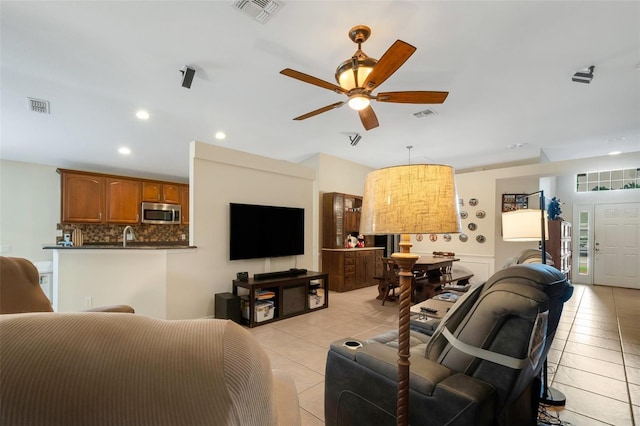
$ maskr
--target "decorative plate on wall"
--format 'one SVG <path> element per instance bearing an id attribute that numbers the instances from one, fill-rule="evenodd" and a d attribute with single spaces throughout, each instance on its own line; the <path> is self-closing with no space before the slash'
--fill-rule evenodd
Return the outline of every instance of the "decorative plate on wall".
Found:
<path id="1" fill-rule="evenodd" d="M 476 241 L 479 243 L 484 243 L 486 239 L 485 238 L 483 235 L 479 235 L 476 237 Z"/>
<path id="2" fill-rule="evenodd" d="M 474 223 L 469 223 L 468 226 L 467 226 L 469 230 L 474 231 L 477 229 L 477 225 Z"/>
<path id="3" fill-rule="evenodd" d="M 478 210 L 475 214 L 477 218 L 481 219 L 485 217 L 486 216 L 486 212 L 483 210 Z"/>
<path id="4" fill-rule="evenodd" d="M 443 238 L 445 242 L 450 242 L 451 240 L 451 235 L 449 234 L 445 234 L 444 233 Z"/>
<path id="5" fill-rule="evenodd" d="M 462 233 L 459 236 L 459 240 L 463 242 L 466 242 L 468 240 L 468 236 L 466 234 Z"/>
<path id="6" fill-rule="evenodd" d="M 464 211 L 460 211 L 460 216 L 462 219 L 466 219 L 468 217 L 468 213 L 467 212 L 463 210 Z"/>
<path id="7" fill-rule="evenodd" d="M 438 237 L 437 234 L 430 234 L 429 237 L 430 241 L 434 242 L 437 241 Z"/>
<path id="8" fill-rule="evenodd" d="M 417 242 L 418 241 L 422 241 L 423 239 L 423 235 L 421 234 L 416 234 L 415 238 Z"/>
<path id="9" fill-rule="evenodd" d="M 476 206 L 478 204 L 478 200 L 476 198 L 472 198 L 469 200 L 469 204 L 472 206 Z"/>

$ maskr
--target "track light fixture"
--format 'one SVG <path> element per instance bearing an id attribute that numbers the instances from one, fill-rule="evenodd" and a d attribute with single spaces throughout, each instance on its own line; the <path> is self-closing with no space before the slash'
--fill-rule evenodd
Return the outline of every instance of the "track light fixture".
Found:
<path id="1" fill-rule="evenodd" d="M 577 82 L 589 84 L 592 80 L 594 75 L 593 73 L 595 68 L 593 65 L 585 69 L 575 73 L 572 78 L 572 81 Z"/>
<path id="2" fill-rule="evenodd" d="M 352 146 L 356 146 L 361 139 L 362 138 L 360 134 L 356 133 L 353 137 L 351 136 L 349 136 L 350 143 Z"/>

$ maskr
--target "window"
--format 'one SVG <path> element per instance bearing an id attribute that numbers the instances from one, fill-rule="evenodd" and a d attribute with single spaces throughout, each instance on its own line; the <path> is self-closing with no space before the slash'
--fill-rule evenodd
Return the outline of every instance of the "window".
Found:
<path id="1" fill-rule="evenodd" d="M 576 192 L 600 191 L 634 189 L 640 188 L 640 167 L 633 169 L 629 169 L 597 172 L 581 173 L 576 176 Z"/>

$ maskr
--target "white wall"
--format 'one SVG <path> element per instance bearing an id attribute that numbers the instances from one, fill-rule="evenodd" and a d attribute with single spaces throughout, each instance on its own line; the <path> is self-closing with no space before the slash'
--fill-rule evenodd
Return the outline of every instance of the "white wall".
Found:
<path id="1" fill-rule="evenodd" d="M 485 257 L 491 274 L 502 267 L 507 259 L 525 248 L 537 248 L 537 243 L 523 243 L 503 242 L 501 238 L 501 209 L 500 205 L 502 193 L 530 193 L 541 189 L 540 185 L 544 186 L 546 200 L 556 195 L 562 202 L 563 217 L 572 221 L 572 204 L 639 202 L 640 190 L 612 191 L 593 193 L 575 193 L 575 174 L 584 172 L 633 168 L 640 166 L 640 152 L 617 155 L 559 162 L 535 164 L 456 174 L 457 193 L 465 202 L 464 208 L 471 212 L 472 208 L 468 207 L 468 199 L 472 197 L 478 198 L 480 204 L 475 208 L 485 210 L 487 214 L 485 219 L 477 221 L 478 229 L 477 233 L 486 229 L 487 242 L 480 244 L 472 240 L 471 236 L 476 234 L 465 229 L 470 238 L 465 244 L 460 242 L 454 234 L 450 243 L 444 242 L 440 235 L 436 242 L 430 242 L 426 235 L 421 243 L 412 238 L 413 251 L 420 253 L 430 253 L 434 251 L 453 251 L 461 260 L 458 266 L 477 267 L 475 264 Z M 462 221 L 465 227 L 470 220 Z"/>
<path id="2" fill-rule="evenodd" d="M 318 234 L 313 232 L 314 216 L 314 194 L 315 170 L 304 166 L 192 141 L 190 169 L 191 211 L 191 244 L 198 246 L 195 253 L 171 256 L 168 260 L 167 273 L 167 319 L 194 318 L 213 315 L 214 294 L 232 291 L 232 282 L 238 272 L 247 271 L 251 277 L 256 273 L 283 270 L 295 267 L 313 270 L 318 267 L 313 248 L 317 246 Z M 305 255 L 281 257 L 269 259 L 229 260 L 229 206 L 230 202 L 305 208 Z"/>
<path id="3" fill-rule="evenodd" d="M 138 250 L 134 249 L 120 250 L 115 249 L 103 250 L 68 250 L 54 250 L 54 274 L 53 278 L 54 310 L 58 312 L 78 312 L 86 308 L 110 305 L 127 304 L 133 307 L 137 313 L 163 319 L 167 317 L 166 281 L 167 250 Z M 85 305 L 88 297 L 92 306 Z"/>
<path id="4" fill-rule="evenodd" d="M 56 238 L 55 233 L 60 216 L 60 177 L 55 167 L 28 163 L 0 160 L 0 248 L 0 256 L 23 257 L 33 262 L 40 261 L 52 261 L 52 252 L 41 248 L 46 245 L 55 245 Z"/>
<path id="5" fill-rule="evenodd" d="M 322 226 L 322 197 L 324 193 L 335 192 L 361 196 L 363 194 L 365 178 L 367 174 L 375 169 L 325 154 L 319 153 L 300 163 L 316 169 L 316 179 L 314 187 L 314 211 L 316 215 L 314 230 L 314 235 L 318 236 L 317 244 L 315 247 L 315 258 L 318 265 L 321 265 L 322 249 L 322 240 L 321 236 L 323 231 Z"/>

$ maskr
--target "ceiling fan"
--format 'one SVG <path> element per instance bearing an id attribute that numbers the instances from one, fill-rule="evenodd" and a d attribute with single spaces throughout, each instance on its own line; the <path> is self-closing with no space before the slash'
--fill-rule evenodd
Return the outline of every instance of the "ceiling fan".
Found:
<path id="1" fill-rule="evenodd" d="M 432 104 L 443 103 L 449 92 L 425 91 L 415 91 L 381 92 L 376 95 L 372 94 L 374 90 L 402 66 L 407 59 L 415 52 L 416 48 L 401 40 L 397 40 L 383 55 L 379 60 L 369 57 L 361 49 L 361 45 L 372 35 L 369 27 L 361 25 L 352 28 L 349 32 L 349 38 L 358 45 L 358 49 L 351 58 L 339 65 L 336 72 L 337 85 L 289 68 L 279 71 L 283 75 L 348 96 L 348 100 L 332 104 L 313 111 L 295 118 L 293 120 L 303 120 L 342 106 L 346 103 L 352 108 L 358 111 L 362 123 L 365 129 L 369 130 L 379 126 L 378 120 L 370 104 L 371 99 L 381 102 L 425 104 Z"/>

